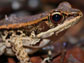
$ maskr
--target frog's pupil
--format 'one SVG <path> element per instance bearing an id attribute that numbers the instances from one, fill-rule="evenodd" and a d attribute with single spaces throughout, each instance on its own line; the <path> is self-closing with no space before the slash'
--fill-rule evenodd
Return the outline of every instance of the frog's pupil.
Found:
<path id="1" fill-rule="evenodd" d="M 52 16 L 52 20 L 56 22 L 57 22 L 63 17 L 61 15 L 57 14 L 56 14 Z"/>

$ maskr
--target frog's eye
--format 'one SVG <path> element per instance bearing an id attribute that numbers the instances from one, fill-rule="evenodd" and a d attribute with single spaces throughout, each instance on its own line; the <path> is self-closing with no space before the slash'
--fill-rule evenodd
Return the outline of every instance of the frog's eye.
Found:
<path id="1" fill-rule="evenodd" d="M 51 16 L 49 17 L 50 21 L 54 22 L 52 23 L 57 23 L 61 21 L 62 21 L 63 17 L 61 13 L 59 12 L 55 12 L 49 15 Z"/>

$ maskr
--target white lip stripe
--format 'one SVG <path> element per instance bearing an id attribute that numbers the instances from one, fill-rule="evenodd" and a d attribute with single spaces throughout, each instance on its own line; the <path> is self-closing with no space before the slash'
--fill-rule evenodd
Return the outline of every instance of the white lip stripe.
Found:
<path id="1" fill-rule="evenodd" d="M 70 27 L 78 22 L 81 17 L 82 16 L 78 16 L 74 18 L 67 21 L 67 20 L 62 24 L 61 24 L 56 27 L 44 32 L 39 33 L 37 36 L 37 37 L 41 37 L 45 35 L 46 34 L 50 34 L 48 33 L 54 32 L 58 33 Z"/>

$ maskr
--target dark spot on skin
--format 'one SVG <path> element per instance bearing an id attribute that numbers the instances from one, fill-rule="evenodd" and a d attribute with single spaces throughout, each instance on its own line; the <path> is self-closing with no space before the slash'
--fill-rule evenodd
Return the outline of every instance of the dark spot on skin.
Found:
<path id="1" fill-rule="evenodd" d="M 21 35 L 21 32 L 16 32 L 16 35 Z"/>
<path id="2" fill-rule="evenodd" d="M 4 36 L 6 35 L 2 32 L 1 34 Z"/>
<path id="3" fill-rule="evenodd" d="M 8 36 L 7 34 L 6 39 L 11 38 L 9 37 L 13 34 L 12 33 L 8 33 Z"/>

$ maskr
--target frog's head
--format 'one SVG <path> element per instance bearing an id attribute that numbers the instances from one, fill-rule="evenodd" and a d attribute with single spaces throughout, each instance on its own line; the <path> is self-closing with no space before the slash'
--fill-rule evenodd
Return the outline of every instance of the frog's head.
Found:
<path id="1" fill-rule="evenodd" d="M 64 23 L 66 21 L 73 21 L 74 19 L 75 22 L 79 20 L 83 15 L 81 11 L 78 9 L 72 8 L 70 4 L 68 2 L 64 2 L 60 4 L 59 5 L 53 12 L 52 10 L 49 16 L 49 21 L 54 24 L 57 25 L 55 24 Z"/>
<path id="2" fill-rule="evenodd" d="M 59 4 L 59 6 L 55 9 L 51 11 L 48 17 L 48 22 L 46 22 L 49 26 L 50 27 L 52 28 L 50 29 L 45 32 L 43 32 L 37 35 L 39 37 L 44 37 L 42 38 L 51 36 L 55 33 L 58 34 L 58 33 L 63 31 L 69 28 L 73 25 L 79 22 L 79 19 L 83 16 L 82 12 L 78 9 L 72 8 L 70 4 L 67 2 L 61 2 L 63 3 Z"/>

